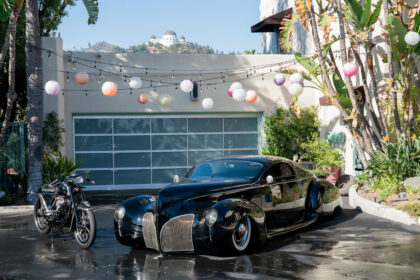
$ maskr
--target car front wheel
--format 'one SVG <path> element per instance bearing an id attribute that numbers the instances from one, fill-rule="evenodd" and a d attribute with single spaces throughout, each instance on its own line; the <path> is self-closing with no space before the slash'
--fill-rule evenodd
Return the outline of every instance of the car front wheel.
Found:
<path id="1" fill-rule="evenodd" d="M 249 246 L 251 238 L 252 227 L 251 229 L 252 224 L 250 219 L 249 216 L 243 216 L 236 226 L 232 234 L 232 246 L 235 252 L 242 252 L 246 250 Z"/>

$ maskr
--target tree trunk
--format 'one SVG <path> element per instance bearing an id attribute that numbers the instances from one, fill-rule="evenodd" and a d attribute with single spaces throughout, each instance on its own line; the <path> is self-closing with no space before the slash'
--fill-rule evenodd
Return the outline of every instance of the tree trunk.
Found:
<path id="1" fill-rule="evenodd" d="M 21 6 L 19 7 L 13 8 L 12 12 L 9 19 L 9 24 L 8 31 L 9 31 L 8 38 L 9 44 L 8 42 L 9 48 L 9 64 L 8 79 L 9 87 L 8 91 L 6 108 L 5 117 L 3 121 L 2 126 L 0 133 L 0 146 L 2 146 L 6 135 L 8 124 L 9 123 L 14 104 L 15 84 L 15 79 L 16 57 L 16 30 L 18 17 L 21 10 Z"/>
<path id="2" fill-rule="evenodd" d="M 35 192 L 42 184 L 42 155 L 43 151 L 42 142 L 42 111 L 43 99 L 42 80 L 43 82 L 42 74 L 41 43 L 38 12 L 38 0 L 26 0 L 26 66 L 28 110 L 28 192 L 27 201 L 33 204 L 36 197 Z"/>
<path id="3" fill-rule="evenodd" d="M 342 107 L 340 103 L 333 97 L 336 93 L 334 88 L 328 75 L 326 65 L 322 55 L 321 44 L 317 28 L 317 25 L 315 17 L 315 14 L 312 2 L 310 7 L 307 7 L 311 10 L 308 13 L 308 17 L 310 21 L 311 25 L 311 30 L 316 50 L 320 64 L 323 78 L 324 82 L 326 83 L 329 94 L 335 105 L 338 109 L 343 120 L 350 132 L 354 131 L 353 130 L 350 121 L 346 120 L 348 116 L 346 112 Z M 362 163 L 365 168 L 367 165 L 367 161 L 365 156 L 364 151 L 358 140 L 355 135 L 355 145 L 361 159 Z"/>
<path id="4" fill-rule="evenodd" d="M 375 99 L 377 108 L 378 110 L 380 119 L 382 122 L 384 129 L 381 133 L 383 132 L 385 134 L 382 136 L 390 138 L 389 137 L 387 122 L 381 107 L 379 103 L 377 83 L 376 77 L 374 72 L 373 63 L 373 55 L 372 53 L 373 49 L 372 44 L 371 42 L 367 42 L 366 47 L 367 66 L 368 66 L 369 73 L 371 77 L 373 95 Z"/>
<path id="5" fill-rule="evenodd" d="M 8 48 L 9 50 L 10 33 L 10 22 L 9 24 L 6 33 L 4 42 L 1 50 L 0 57 L 0 66 L 2 66 L 7 54 Z"/>
<path id="6" fill-rule="evenodd" d="M 360 111 L 356 99 L 356 97 L 350 77 L 346 76 L 343 78 L 348 91 L 352 106 L 356 113 L 357 121 L 358 125 L 360 125 L 360 129 L 362 134 L 365 145 L 365 148 L 368 154 L 373 154 L 373 146 L 368 134 L 367 129 L 367 121 L 364 120 L 364 115 Z M 339 22 L 340 40 L 341 57 L 343 66 L 347 61 L 347 57 L 345 40 L 346 36 L 344 28 L 344 22 L 343 15 L 341 7 L 341 0 L 336 0 L 337 13 Z"/>
<path id="7" fill-rule="evenodd" d="M 403 135 L 401 128 L 400 116 L 399 114 L 397 102 L 397 94 L 392 89 L 390 92 L 391 101 L 394 118 L 395 126 L 397 137 L 402 137 Z M 394 71 L 392 58 L 391 47 L 390 39 L 386 37 L 387 46 L 385 46 L 385 49 L 388 59 L 389 76 L 392 80 L 392 84 L 391 88 L 394 89 L 395 85 L 394 80 Z M 384 1 L 383 2 L 383 8 L 385 21 L 387 25 L 389 24 L 388 20 L 389 10 L 388 5 L 388 1 L 386 0 Z M 387 32 L 387 29 L 384 30 Z"/>

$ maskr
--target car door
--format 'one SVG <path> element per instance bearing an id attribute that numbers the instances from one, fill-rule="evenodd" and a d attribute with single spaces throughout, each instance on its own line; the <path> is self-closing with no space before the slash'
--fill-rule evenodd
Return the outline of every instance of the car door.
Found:
<path id="1" fill-rule="evenodd" d="M 280 162 L 275 164 L 266 171 L 262 177 L 261 181 L 261 185 L 263 185 L 261 205 L 266 214 L 266 226 L 270 229 L 286 227 L 297 222 L 298 221 L 301 210 L 300 208 L 304 206 L 304 200 L 301 206 L 299 200 L 303 194 L 300 190 L 294 170 L 288 163 Z M 266 180 L 269 175 L 273 177 L 273 182 L 268 184 Z"/>

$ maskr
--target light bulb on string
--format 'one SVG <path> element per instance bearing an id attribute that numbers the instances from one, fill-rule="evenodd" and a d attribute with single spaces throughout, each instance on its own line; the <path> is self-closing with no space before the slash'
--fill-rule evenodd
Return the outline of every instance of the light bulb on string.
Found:
<path id="1" fill-rule="evenodd" d="M 86 89 L 85 92 L 85 96 L 88 96 L 88 93 Z"/>
<path id="2" fill-rule="evenodd" d="M 162 81 L 160 80 L 158 84 L 160 87 L 162 85 Z"/>
<path id="3" fill-rule="evenodd" d="M 122 65 L 120 65 L 119 73 L 120 72 L 122 72 Z"/>
<path id="4" fill-rule="evenodd" d="M 147 77 L 148 73 L 148 68 L 146 68 L 145 70 L 145 74 Z"/>
<path id="5" fill-rule="evenodd" d="M 171 78 L 174 79 L 175 78 L 174 73 L 172 73 Z"/>
<path id="6" fill-rule="evenodd" d="M 179 87 L 175 86 L 175 91 L 178 92 L 178 88 Z"/>
<path id="7" fill-rule="evenodd" d="M 66 73 L 66 79 L 68 83 L 70 80 L 69 76 L 69 72 Z"/>
<path id="8" fill-rule="evenodd" d="M 96 62 L 95 60 L 93 68 L 96 68 L 97 67 Z"/>
<path id="9" fill-rule="evenodd" d="M 48 50 L 48 58 L 52 57 L 51 56 L 51 52 L 52 51 Z"/>
<path id="10" fill-rule="evenodd" d="M 130 95 L 134 94 L 132 93 L 132 89 L 130 89 Z"/>
<path id="11" fill-rule="evenodd" d="M 262 81 L 264 81 L 264 74 L 262 74 L 261 77 Z"/>

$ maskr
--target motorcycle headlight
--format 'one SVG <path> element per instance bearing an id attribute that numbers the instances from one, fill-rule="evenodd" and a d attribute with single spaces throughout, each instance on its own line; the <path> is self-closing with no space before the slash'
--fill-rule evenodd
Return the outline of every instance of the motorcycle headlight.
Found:
<path id="1" fill-rule="evenodd" d="M 125 208 L 122 206 L 118 206 L 120 207 L 117 207 L 114 213 L 114 216 L 115 220 L 120 220 L 124 218 L 125 214 Z"/>
<path id="2" fill-rule="evenodd" d="M 218 214 L 216 209 L 212 208 L 210 209 L 209 209 L 205 215 L 205 219 L 208 226 L 210 227 L 214 225 L 214 224 L 217 220 Z"/>

